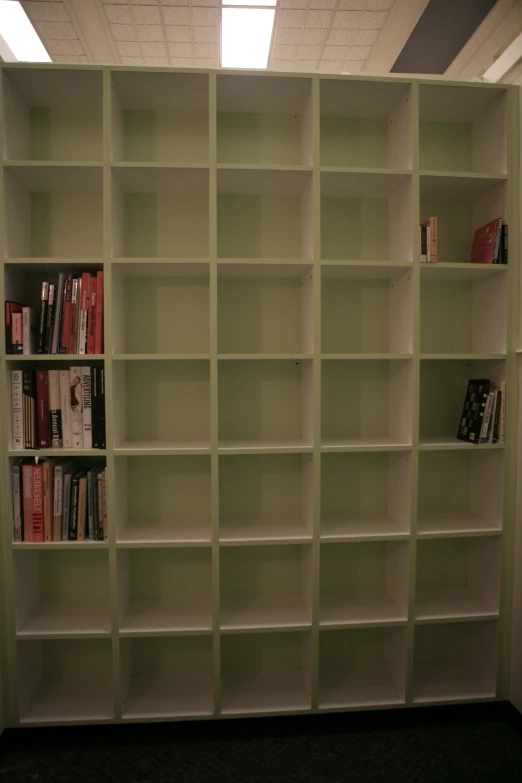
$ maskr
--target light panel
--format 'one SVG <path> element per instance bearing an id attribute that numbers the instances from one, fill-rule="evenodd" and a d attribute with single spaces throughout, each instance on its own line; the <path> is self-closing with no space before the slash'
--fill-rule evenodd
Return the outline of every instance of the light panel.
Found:
<path id="1" fill-rule="evenodd" d="M 267 8 L 230 8 L 224 7 L 222 11 L 221 50 L 221 63 L 223 67 L 238 68 L 267 68 L 275 11 Z"/>
<path id="2" fill-rule="evenodd" d="M 51 59 L 24 10 L 19 2 L 14 0 L 0 0 L 0 36 L 3 40 L 2 53 L 4 59 L 10 59 L 6 55 L 5 46 L 15 59 L 22 62 L 51 62 Z"/>

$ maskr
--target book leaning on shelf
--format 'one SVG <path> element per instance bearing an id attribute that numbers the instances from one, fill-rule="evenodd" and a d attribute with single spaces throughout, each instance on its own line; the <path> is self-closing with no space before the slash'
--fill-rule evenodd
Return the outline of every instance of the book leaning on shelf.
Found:
<path id="1" fill-rule="evenodd" d="M 438 221 L 437 217 L 431 217 L 420 223 L 420 237 L 421 247 L 420 262 L 436 263 L 438 259 Z"/>
<path id="2" fill-rule="evenodd" d="M 34 449 L 104 449 L 106 445 L 105 424 L 105 383 L 103 367 L 75 366 L 58 370 L 37 369 L 11 370 L 12 442 L 13 450 Z"/>
<path id="3" fill-rule="evenodd" d="M 476 229 L 473 240 L 470 261 L 471 263 L 480 264 L 508 264 L 508 227 L 502 218 L 497 218 Z"/>
<path id="4" fill-rule="evenodd" d="M 103 270 L 93 274 L 87 272 L 77 275 L 60 273 L 57 283 L 42 282 L 39 312 L 34 308 L 12 301 L 5 301 L 5 348 L 7 354 L 70 354 L 91 355 L 103 353 L 103 313 L 104 289 Z"/>
<path id="5" fill-rule="evenodd" d="M 497 385 L 493 385 L 489 379 L 469 379 L 464 404 L 457 435 L 457 439 L 476 444 L 493 443 L 502 443 L 505 439 L 506 398 L 506 389 L 504 381 Z"/>
<path id="6" fill-rule="evenodd" d="M 103 541 L 108 539 L 106 467 L 101 462 L 83 466 L 73 461 L 53 459 L 43 459 L 36 464 L 27 460 L 17 460 L 12 467 L 13 539 L 15 543 L 25 542 L 36 543 L 67 541 Z"/>

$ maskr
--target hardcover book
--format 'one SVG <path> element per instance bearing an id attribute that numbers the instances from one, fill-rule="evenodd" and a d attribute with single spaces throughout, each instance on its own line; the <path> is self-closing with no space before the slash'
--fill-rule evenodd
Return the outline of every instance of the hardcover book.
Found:
<path id="1" fill-rule="evenodd" d="M 73 447 L 72 428 L 71 391 L 70 386 L 70 374 L 69 370 L 59 371 L 60 397 L 60 402 L 62 426 L 62 430 L 63 448 L 70 449 Z"/>
<path id="2" fill-rule="evenodd" d="M 16 312 L 12 314 L 12 348 L 11 352 L 14 354 L 23 354 L 23 312 Z"/>
<path id="3" fill-rule="evenodd" d="M 41 290 L 41 303 L 39 325 L 38 353 L 45 353 L 47 326 L 47 318 L 49 295 L 49 282 L 43 282 Z"/>
<path id="4" fill-rule="evenodd" d="M 501 219 L 498 218 L 482 226 L 475 231 L 472 246 L 470 262 L 480 264 L 492 264 L 494 261 L 494 257 L 497 235 L 498 226 Z"/>
<path id="5" fill-rule="evenodd" d="M 5 302 L 5 350 L 6 354 L 13 354 L 12 331 L 12 315 L 16 312 L 22 313 L 23 304 L 9 300 Z"/>
<path id="6" fill-rule="evenodd" d="M 58 370 L 49 370 L 49 400 L 50 416 L 51 438 L 51 448 L 61 448 L 63 445 L 62 422 L 60 392 L 60 379 Z"/>
<path id="7" fill-rule="evenodd" d="M 43 481 L 43 465 L 41 463 L 36 465 L 31 465 L 32 479 L 32 541 L 36 543 L 44 543 L 44 504 Z"/>
<path id="8" fill-rule="evenodd" d="M 83 414 L 83 448 L 88 449 L 92 449 L 93 445 L 92 432 L 92 401 L 91 378 L 91 367 L 82 367 Z"/>
<path id="9" fill-rule="evenodd" d="M 13 508 L 13 540 L 16 544 L 22 542 L 23 538 L 22 496 L 21 466 L 21 462 L 19 461 L 13 465 L 12 478 Z"/>
<path id="10" fill-rule="evenodd" d="M 38 448 L 49 448 L 49 434 L 50 430 L 49 423 L 49 399 L 48 370 L 36 370 L 36 391 L 37 413 L 37 442 Z"/>
<path id="11" fill-rule="evenodd" d="M 23 423 L 25 446 L 26 449 L 34 449 L 36 446 L 36 430 L 35 426 L 36 420 L 36 394 L 34 372 L 30 370 L 23 370 L 23 401 L 24 405 L 23 416 L 24 425 Z"/>
<path id="12" fill-rule="evenodd" d="M 12 441 L 14 450 L 21 450 L 25 447 L 24 436 L 23 397 L 23 372 L 20 370 L 12 370 L 12 389 L 11 394 L 12 416 Z"/>
<path id="13" fill-rule="evenodd" d="M 70 396 L 69 403 L 71 416 L 72 449 L 83 449 L 83 400 L 82 377 L 82 367 L 75 366 L 70 368 Z"/>
<path id="14" fill-rule="evenodd" d="M 22 311 L 23 331 L 23 355 L 32 355 L 37 352 L 38 340 L 38 322 L 36 310 L 33 308 L 24 306 Z"/>
<path id="15" fill-rule="evenodd" d="M 22 506 L 23 510 L 24 528 L 24 541 L 29 542 L 33 542 L 33 493 L 32 470 L 32 466 L 28 464 L 22 464 L 22 480 L 23 502 Z"/>
<path id="16" fill-rule="evenodd" d="M 464 441 L 475 443 L 479 443 L 480 440 L 485 409 L 490 389 L 490 383 L 489 379 L 471 379 L 468 383 L 463 409 L 457 434 L 457 438 Z"/>

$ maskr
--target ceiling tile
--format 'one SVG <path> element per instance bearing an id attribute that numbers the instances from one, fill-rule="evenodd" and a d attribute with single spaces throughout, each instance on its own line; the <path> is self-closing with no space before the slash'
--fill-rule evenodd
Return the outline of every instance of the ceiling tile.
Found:
<path id="1" fill-rule="evenodd" d="M 332 9 L 336 8 L 337 0 L 310 0 L 309 9 L 318 9 L 323 10 Z"/>
<path id="2" fill-rule="evenodd" d="M 121 56 L 130 57 L 141 57 L 141 48 L 139 43 L 135 42 L 129 42 L 117 41 L 116 44 L 118 51 Z"/>
<path id="3" fill-rule="evenodd" d="M 386 12 L 379 12 L 371 11 L 364 13 L 360 26 L 363 29 L 381 29 L 384 25 L 386 20 L 387 14 Z"/>
<path id="4" fill-rule="evenodd" d="M 134 5 L 132 9 L 134 19 L 137 24 L 161 24 L 161 19 L 159 7 L 149 6 L 138 6 Z"/>
<path id="5" fill-rule="evenodd" d="M 79 56 L 85 54 L 83 47 L 80 41 L 78 40 L 70 40 L 69 42 L 73 53 Z"/>
<path id="6" fill-rule="evenodd" d="M 322 60 L 343 60 L 347 58 L 350 48 L 349 46 L 337 46 L 327 45 L 324 49 L 322 56 Z"/>
<path id="7" fill-rule="evenodd" d="M 196 58 L 215 58 L 219 57 L 219 45 L 216 43 L 195 43 L 194 47 L 195 49 L 195 54 Z"/>
<path id="8" fill-rule="evenodd" d="M 145 42 L 141 44 L 143 53 L 145 57 L 167 57 L 166 45 L 164 43 L 156 42 Z"/>
<path id="9" fill-rule="evenodd" d="M 189 57 L 173 58 L 171 56 L 171 64 L 176 67 L 193 67 L 193 58 Z"/>
<path id="10" fill-rule="evenodd" d="M 365 45 L 373 45 L 376 41 L 380 33 L 380 30 L 372 30 L 360 29 L 355 31 L 355 35 L 353 41 L 354 44 Z"/>
<path id="11" fill-rule="evenodd" d="M 110 23 L 129 24 L 133 24 L 133 19 L 130 8 L 116 5 L 111 5 L 109 6 L 105 6 L 105 11 L 107 18 Z"/>
<path id="12" fill-rule="evenodd" d="M 104 3 L 107 4 L 112 4 L 116 5 L 117 4 L 124 5 L 128 5 L 128 0 L 104 0 Z"/>
<path id="13" fill-rule="evenodd" d="M 307 60 L 318 59 L 321 53 L 321 45 L 310 45 L 306 44 L 299 46 L 297 54 L 297 59 L 302 60 Z"/>
<path id="14" fill-rule="evenodd" d="M 277 60 L 290 59 L 295 59 L 297 52 L 298 45 L 274 44 L 272 48 L 272 57 Z"/>
<path id="15" fill-rule="evenodd" d="M 144 60 L 147 65 L 154 66 L 169 66 L 170 64 L 168 57 L 145 57 Z"/>
<path id="16" fill-rule="evenodd" d="M 333 16 L 333 12 L 327 11 L 316 10 L 307 12 L 305 27 L 310 28 L 326 28 L 330 26 Z"/>
<path id="17" fill-rule="evenodd" d="M 139 40 L 144 41 L 164 41 L 164 36 L 163 27 L 160 25 L 137 25 L 138 36 Z"/>
<path id="18" fill-rule="evenodd" d="M 353 43 L 354 37 L 354 31 L 352 30 L 332 29 L 329 34 L 327 42 L 328 44 L 339 45 L 348 45 Z"/>
<path id="19" fill-rule="evenodd" d="M 76 52 L 73 52 L 71 44 L 69 40 L 48 39 L 46 43 L 47 47 L 49 53 L 54 59 L 55 55 L 60 55 L 65 54 L 76 55 Z"/>
<path id="20" fill-rule="evenodd" d="M 333 26 L 340 29 L 356 29 L 360 24 L 363 16 L 363 12 L 349 11 L 338 11 L 335 15 Z"/>
<path id="21" fill-rule="evenodd" d="M 283 28 L 276 26 L 275 34 L 274 39 L 277 43 L 286 44 L 295 44 L 300 42 L 301 36 L 301 28 Z"/>
<path id="22" fill-rule="evenodd" d="M 190 9 L 187 7 L 179 7 L 177 8 L 163 8 L 163 16 L 167 25 L 186 25 L 191 23 L 190 18 Z"/>
<path id="23" fill-rule="evenodd" d="M 73 55 L 56 55 L 54 59 L 54 61 L 58 63 L 73 64 L 77 64 L 79 58 Z"/>
<path id="24" fill-rule="evenodd" d="M 220 21 L 220 9 L 197 7 L 192 9 L 192 20 L 194 25 L 208 26 L 219 25 Z"/>
<path id="25" fill-rule="evenodd" d="M 220 4 L 219 0 L 191 0 L 191 4 L 193 7 L 196 6 L 214 7 L 218 7 L 221 5 Z"/>
<path id="26" fill-rule="evenodd" d="M 315 71 L 317 68 L 317 62 L 316 58 L 311 60 L 298 60 L 296 63 L 297 69 L 308 72 Z"/>
<path id="27" fill-rule="evenodd" d="M 340 73 L 342 69 L 343 65 L 343 61 L 341 60 L 339 61 L 320 61 L 318 70 L 321 72 L 326 73 Z"/>
<path id="28" fill-rule="evenodd" d="M 111 28 L 114 37 L 116 41 L 137 41 L 137 35 L 135 27 L 132 25 L 124 25 L 114 24 Z"/>
<path id="29" fill-rule="evenodd" d="M 219 58 L 196 58 L 195 63 L 197 67 L 206 68 L 219 68 Z"/>
<path id="30" fill-rule="evenodd" d="M 308 0 L 279 0 L 278 7 L 284 9 L 308 9 Z"/>
<path id="31" fill-rule="evenodd" d="M 131 4 L 134 5 L 157 5 L 159 4 L 159 0 L 130 0 Z"/>
<path id="32" fill-rule="evenodd" d="M 358 61 L 346 60 L 343 65 L 343 70 L 347 71 L 351 73 L 357 73 L 361 71 L 364 65 L 364 61 Z"/>
<path id="33" fill-rule="evenodd" d="M 70 23 L 62 23 L 62 27 L 65 32 L 66 36 L 70 39 L 78 39 L 78 36 L 75 27 Z"/>
<path id="34" fill-rule="evenodd" d="M 302 44 L 323 44 L 326 38 L 327 32 L 327 28 L 311 28 L 303 30 L 301 41 Z"/>
<path id="35" fill-rule="evenodd" d="M 189 0 L 162 0 L 162 5 L 165 6 L 187 6 Z M 214 4 L 213 2 L 211 2 L 205 3 L 210 6 Z M 194 3 L 192 4 L 195 5 L 196 3 Z M 198 5 L 201 3 L 197 3 L 198 4 Z"/>
<path id="36" fill-rule="evenodd" d="M 199 42 L 219 42 L 219 27 L 215 26 L 194 26 L 193 31 L 194 41 Z"/>
<path id="37" fill-rule="evenodd" d="M 369 57 L 372 47 L 370 46 L 352 46 L 350 49 L 349 58 L 352 60 L 365 60 Z"/>
<path id="38" fill-rule="evenodd" d="M 26 12 L 30 17 L 33 22 L 40 21 L 68 21 L 68 17 L 62 6 L 58 3 L 52 2 L 24 2 L 23 6 Z"/>
<path id="39" fill-rule="evenodd" d="M 121 58 L 122 64 L 127 65 L 142 65 L 143 62 L 141 56 L 140 57 L 130 56 L 122 56 Z"/>
<path id="40" fill-rule="evenodd" d="M 359 11 L 364 11 L 367 7 L 367 0 L 339 0 L 338 10 L 339 9 Z"/>
<path id="41" fill-rule="evenodd" d="M 44 38 L 59 39 L 68 39 L 68 34 L 61 22 L 35 22 L 34 25 L 39 35 Z"/>
<path id="42" fill-rule="evenodd" d="M 78 63 L 81 64 L 88 64 L 89 62 L 88 58 L 84 55 L 82 56 L 78 56 L 77 59 Z"/>
<path id="43" fill-rule="evenodd" d="M 192 40 L 192 27 L 188 26 L 170 26 L 166 27 L 167 39 L 168 41 L 179 42 L 186 42 Z"/>
<path id="44" fill-rule="evenodd" d="M 302 27 L 305 19 L 305 11 L 299 10 L 282 10 L 277 13 L 277 25 L 280 27 L 287 27 L 291 28 Z"/>
<path id="45" fill-rule="evenodd" d="M 395 0 L 367 0 L 367 10 L 387 10 L 391 9 L 394 4 Z"/>
<path id="46" fill-rule="evenodd" d="M 271 70 L 282 71 L 287 70 L 287 65 L 293 61 L 271 59 L 269 63 L 269 67 Z"/>
<path id="47" fill-rule="evenodd" d="M 193 48 L 192 43 L 180 43 L 169 43 L 169 50 L 171 58 L 185 58 L 193 56 Z"/>

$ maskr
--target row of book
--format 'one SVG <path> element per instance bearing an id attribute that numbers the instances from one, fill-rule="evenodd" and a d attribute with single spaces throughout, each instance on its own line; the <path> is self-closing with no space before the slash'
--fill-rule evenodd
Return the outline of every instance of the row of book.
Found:
<path id="1" fill-rule="evenodd" d="M 74 366 L 60 370 L 13 370 L 11 376 L 12 436 L 13 449 L 102 449 L 106 448 L 105 405 L 105 376 L 103 367 L 84 367 Z"/>
<path id="2" fill-rule="evenodd" d="M 15 542 L 30 542 L 35 543 L 90 540 L 95 541 L 107 540 L 108 534 L 106 467 L 101 464 L 79 467 L 77 462 L 73 463 L 61 460 L 45 459 L 37 463 L 21 460 L 17 461 L 12 468 L 13 508 L 13 536 Z"/>
<path id="3" fill-rule="evenodd" d="M 458 439 L 475 444 L 505 442 L 506 413 L 506 393 L 505 382 L 495 385 L 488 379 L 469 379 L 462 414 L 457 435 Z"/>
<path id="4" fill-rule="evenodd" d="M 508 227 L 502 218 L 497 218 L 483 226 L 479 227 L 474 233 L 471 251 L 470 263 L 483 264 L 508 264 Z M 436 263 L 438 259 L 438 217 L 431 217 L 420 224 L 420 243 L 421 247 L 420 262 Z"/>
<path id="5" fill-rule="evenodd" d="M 42 282 L 39 313 L 35 308 L 13 301 L 5 301 L 5 328 L 6 354 L 103 354 L 103 270 L 94 275 L 86 272 L 79 275 L 60 273 L 57 283 Z"/>

